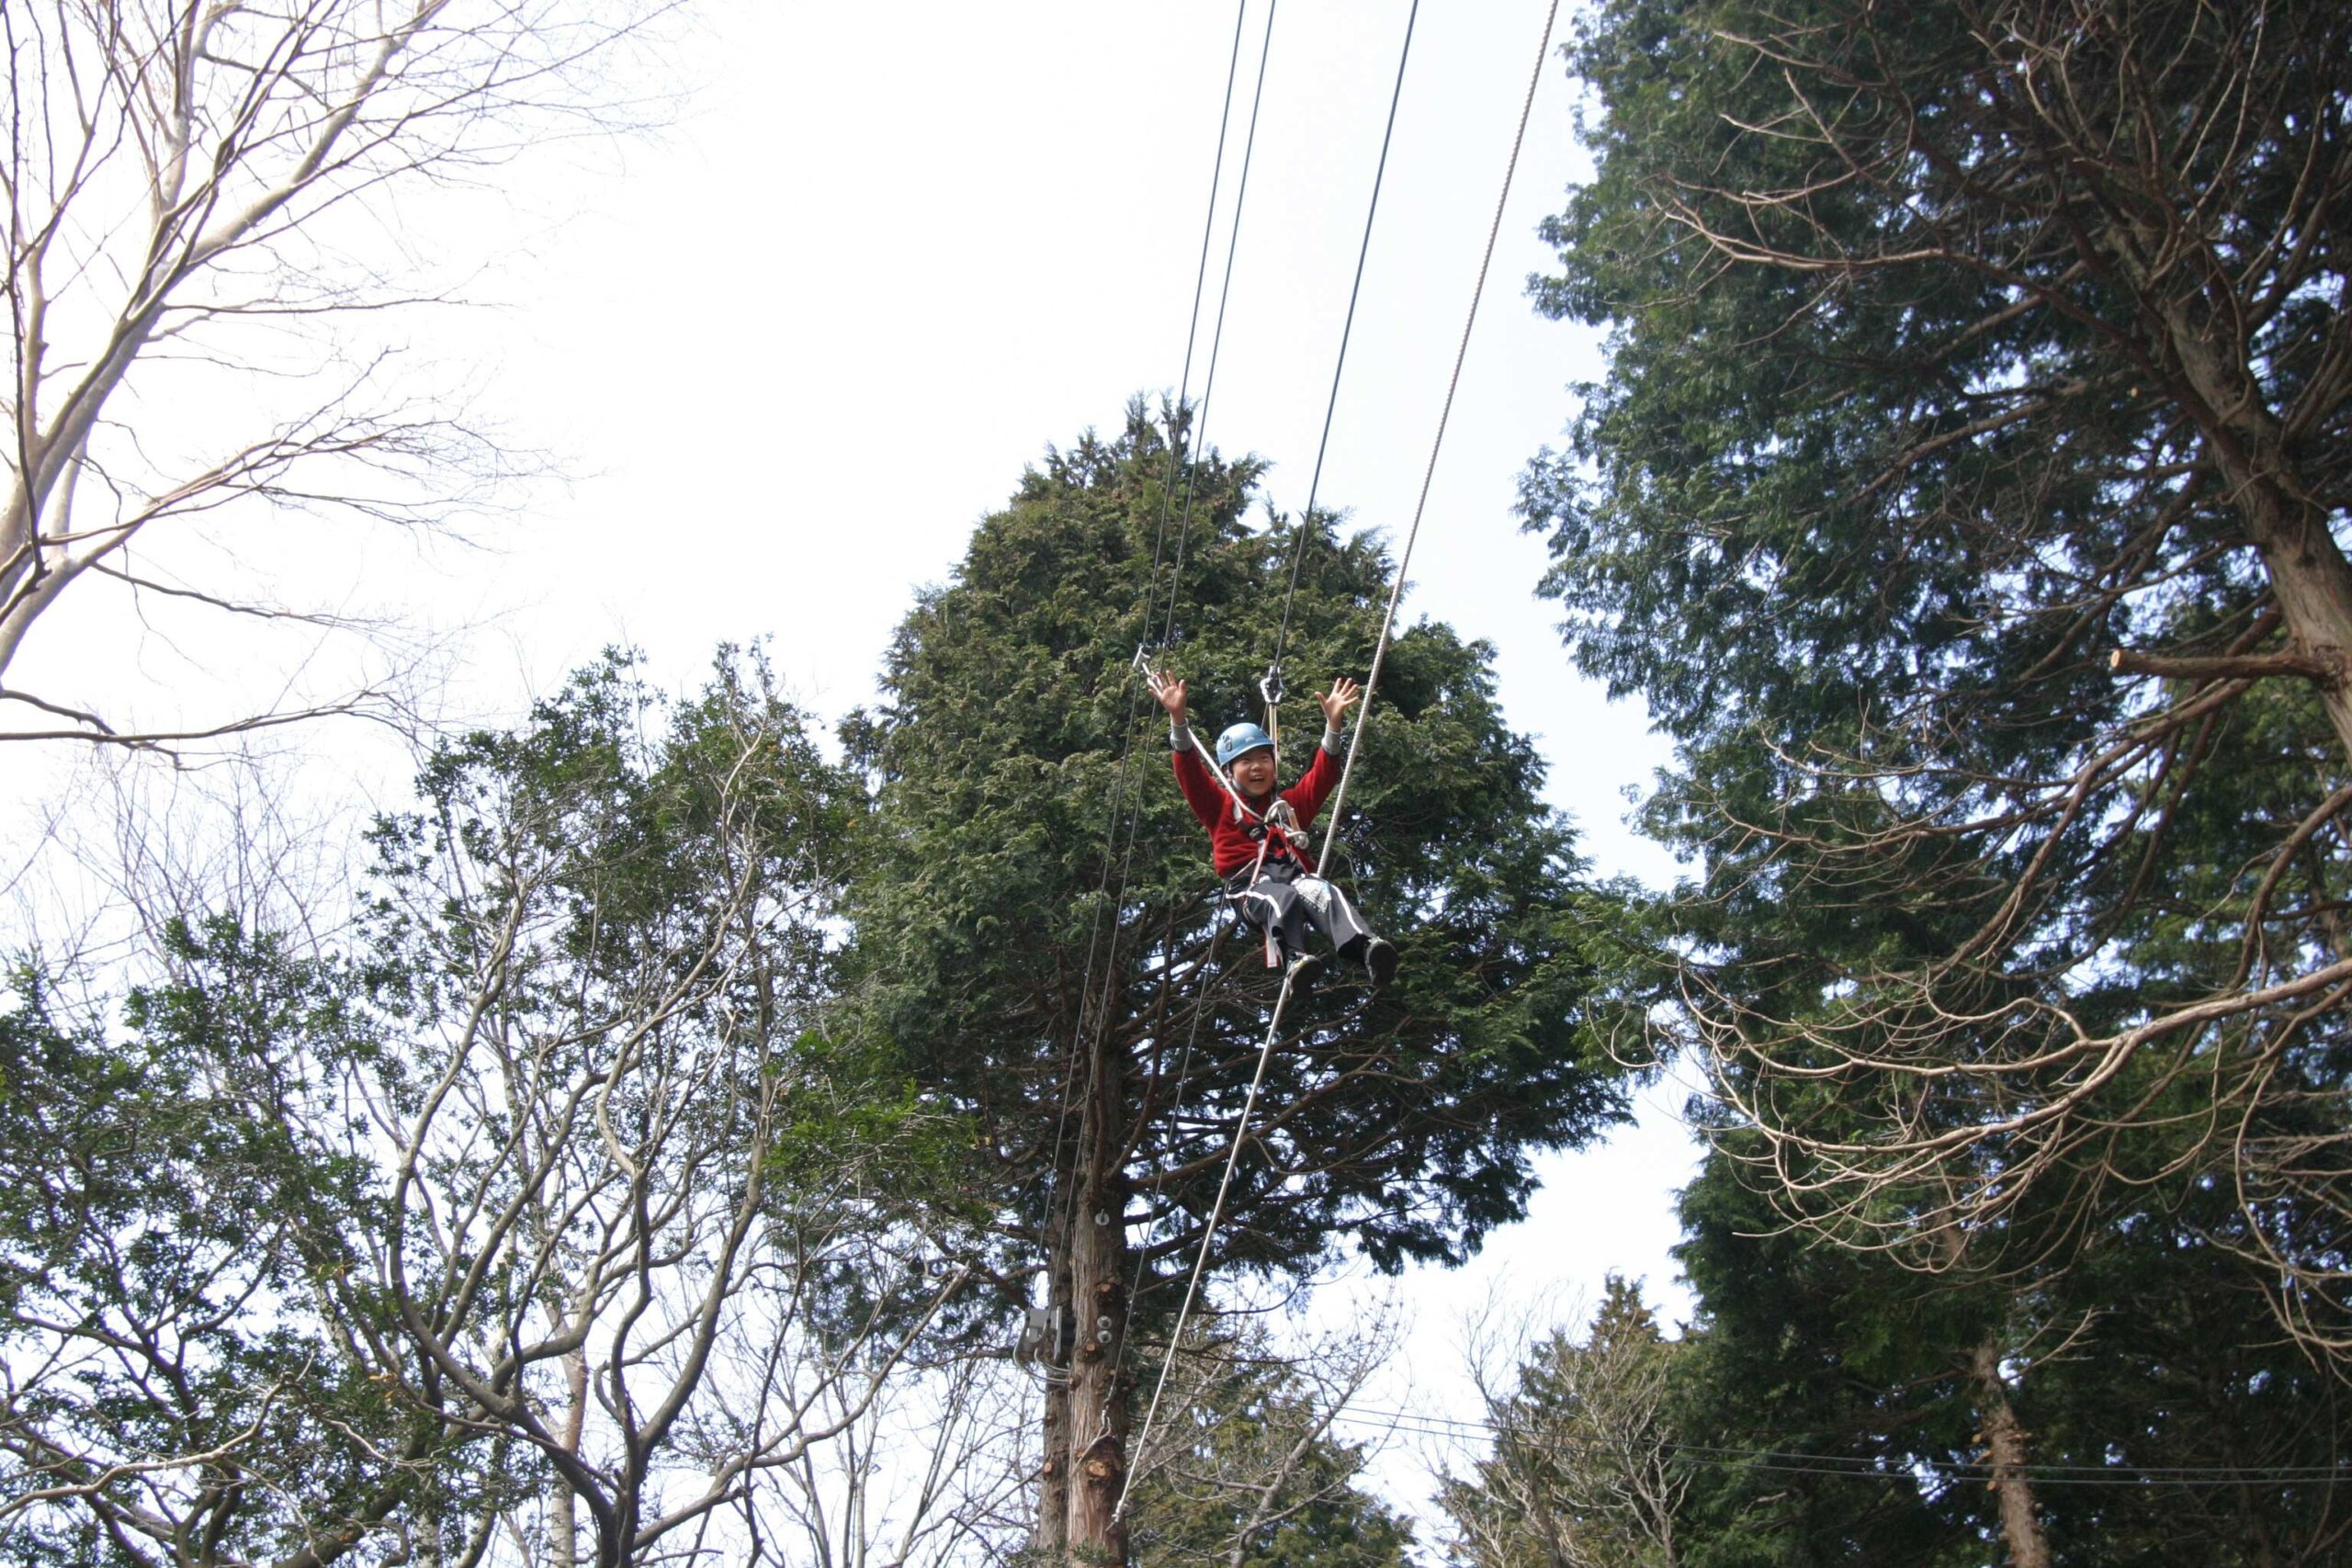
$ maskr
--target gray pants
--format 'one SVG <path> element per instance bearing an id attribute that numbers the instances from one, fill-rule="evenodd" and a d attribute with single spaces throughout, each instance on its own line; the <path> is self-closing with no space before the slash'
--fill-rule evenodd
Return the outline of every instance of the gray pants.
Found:
<path id="1" fill-rule="evenodd" d="M 1287 860 L 1267 862 L 1252 884 L 1246 870 L 1227 881 L 1228 896 L 1243 921 L 1265 933 L 1269 964 L 1306 953 L 1308 931 L 1320 931 L 1343 958 L 1355 958 L 1371 934 L 1343 892 L 1332 884 Z"/>

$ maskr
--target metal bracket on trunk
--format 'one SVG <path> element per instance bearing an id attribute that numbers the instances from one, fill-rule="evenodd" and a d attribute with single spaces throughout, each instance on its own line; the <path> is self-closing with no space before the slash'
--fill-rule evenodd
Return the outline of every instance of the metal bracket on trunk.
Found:
<path id="1" fill-rule="evenodd" d="M 1033 1306 L 1025 1309 L 1014 1348 L 1014 1360 L 1023 1366 L 1042 1364 L 1049 1370 L 1066 1367 L 1076 1333 L 1075 1314 L 1069 1305 L 1064 1303 L 1057 1311 L 1053 1305 Z"/>

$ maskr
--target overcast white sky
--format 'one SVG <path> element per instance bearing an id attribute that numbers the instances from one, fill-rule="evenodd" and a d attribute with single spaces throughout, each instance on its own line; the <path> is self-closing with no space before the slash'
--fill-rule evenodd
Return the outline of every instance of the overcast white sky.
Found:
<path id="1" fill-rule="evenodd" d="M 471 292 L 500 309 L 411 320 L 400 332 L 409 364 L 445 369 L 516 438 L 552 451 L 572 479 L 543 489 L 475 555 L 383 544 L 319 567 L 328 594 L 424 604 L 471 632 L 449 700 L 481 715 L 511 714 L 608 641 L 642 646 L 663 681 L 692 681 L 718 640 L 770 637 L 776 667 L 808 704 L 831 716 L 865 700 L 888 632 L 1046 446 L 1116 423 L 1129 395 L 1172 390 L 1179 372 L 1234 10 L 1231 5 L 826 5 L 710 0 L 677 40 L 684 102 L 663 133 L 524 159 L 493 192 L 411 199 L 399 217 L 410 244 L 441 263 L 484 268 Z M 1495 645 L 1505 710 L 1551 759 L 1553 799 L 1576 815 L 1598 869 L 1667 879 L 1671 863 L 1623 829 L 1627 795 L 1667 755 L 1641 716 L 1574 674 L 1534 587 L 1546 556 L 1510 514 L 1518 470 L 1573 414 L 1569 384 L 1597 370 L 1589 337 L 1532 313 L 1522 280 L 1550 260 L 1533 231 L 1584 165 L 1570 125 L 1571 87 L 1556 57 L 1547 67 L 1406 603 Z M 1362 526 L 1401 536 L 1419 482 L 1546 0 L 1454 0 L 1422 6 L 1321 495 Z M 1409 0 L 1284 0 L 1280 6 L 1208 439 L 1270 457 L 1274 499 L 1302 503 Z M 1454 1320 L 1487 1295 L 1595 1297 L 1605 1270 L 1642 1277 L 1674 1306 L 1670 1195 L 1695 1158 L 1669 1086 L 1649 1093 L 1641 1122 L 1599 1149 L 1545 1160 L 1546 1189 L 1530 1217 L 1460 1274 L 1416 1273 L 1401 1292 L 1420 1324 L 1408 1359 L 1420 1404 L 1472 1413 L 1448 1367 Z M 28 646 L 20 678 L 87 665 L 87 629 L 62 622 Z M 196 650 L 146 646 L 133 664 L 167 686 Z M 1251 5 L 1234 153 L 1264 9 Z M 390 799 L 405 781 L 358 769 L 360 788 Z M 1401 1461 L 1382 1472 L 1400 1491 L 1414 1484 Z M 48 787 L 20 766 L 13 794 Z"/>

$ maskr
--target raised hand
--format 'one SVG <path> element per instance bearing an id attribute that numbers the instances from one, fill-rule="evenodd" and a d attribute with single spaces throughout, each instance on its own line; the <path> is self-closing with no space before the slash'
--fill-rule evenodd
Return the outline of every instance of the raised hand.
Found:
<path id="1" fill-rule="evenodd" d="M 1183 681 L 1156 671 L 1147 678 L 1153 695 L 1169 714 L 1172 722 L 1178 725 L 1186 724 L 1188 712 L 1186 684 Z"/>
<path id="2" fill-rule="evenodd" d="M 1357 682 L 1349 677 L 1342 676 L 1336 679 L 1329 692 L 1317 694 L 1317 699 L 1325 716 L 1327 728 L 1336 731 L 1341 728 L 1347 712 L 1359 699 L 1362 691 Z"/>

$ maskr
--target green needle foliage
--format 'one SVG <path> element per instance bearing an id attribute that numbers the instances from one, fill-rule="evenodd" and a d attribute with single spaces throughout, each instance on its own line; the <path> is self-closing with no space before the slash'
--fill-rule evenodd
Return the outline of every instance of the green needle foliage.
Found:
<path id="1" fill-rule="evenodd" d="M 1492 1446 L 1464 1478 L 1447 1477 L 1437 1499 L 1453 1526 L 1454 1555 L 1476 1568 L 1678 1568 L 1680 1502 L 1690 1484 L 1668 1407 L 1671 1375 L 1685 1347 L 1665 1339 L 1637 1287 L 1611 1275 L 1603 1302 L 1581 1344 L 1561 1330 L 1530 1348 L 1516 1369 L 1479 1368 Z"/>
<path id="2" fill-rule="evenodd" d="M 2026 1284 L 1955 1270 L 1933 1277 L 1776 1227 L 1773 1205 L 1735 1148 L 1713 1159 L 1684 1198 L 1681 1259 L 1702 1309 L 1685 1339 L 1672 1408 L 1692 1477 L 1680 1530 L 1690 1563 L 1713 1568 L 1863 1562 L 1972 1564 L 1998 1551 L 2002 1532 L 1984 1442 L 1988 1392 L 1972 1372 L 1976 1348 L 1989 1347 L 2002 1371 L 2001 1394 L 2027 1436 L 2025 1484 L 2057 1560 L 2147 1567 L 2190 1562 L 2228 1567 L 2341 1562 L 2348 1527 L 2337 1498 L 2348 1411 L 2335 1379 L 2264 1322 L 2258 1290 L 2226 1250 L 2205 1240 L 2235 1217 L 2232 1195 L 2208 1187 L 2143 1206 L 2071 1269 Z"/>
<path id="3" fill-rule="evenodd" d="M 895 1043 L 909 1072 L 969 1127 L 970 1189 L 989 1208 L 995 1243 L 986 1263 L 1016 1299 L 1046 1263 L 1078 1148 L 1108 1130 L 1127 1233 L 1144 1256 L 1141 1314 L 1170 1314 L 1203 1228 L 1276 987 L 1253 942 L 1228 933 L 1200 829 L 1170 776 L 1165 724 L 1130 662 L 1168 613 L 1168 568 L 1182 558 L 1164 667 L 1189 680 L 1196 727 L 1259 716 L 1255 682 L 1271 656 L 1292 531 L 1244 521 L 1260 466 L 1209 456 L 1175 473 L 1162 435 L 1136 404 L 1118 434 L 1053 453 L 979 528 L 951 581 L 925 593 L 891 646 L 882 705 L 847 726 L 851 753 L 874 779 L 873 835 L 850 897 L 852 984 L 864 1029 Z M 1618 959 L 1609 896 L 1583 884 L 1567 825 L 1541 802 L 1542 762 L 1497 710 L 1487 647 L 1428 621 L 1403 627 L 1384 673 L 1334 863 L 1374 922 L 1402 949 L 1401 976 L 1383 997 L 1340 974 L 1289 1009 L 1211 1268 L 1294 1273 L 1351 1242 L 1381 1267 L 1463 1257 L 1488 1230 L 1519 1215 L 1532 1184 L 1530 1151 L 1587 1139 L 1623 1113 L 1603 996 Z M 1293 624 L 1283 756 L 1286 781 L 1303 767 L 1322 725 L 1306 693 L 1368 665 L 1390 568 L 1377 543 L 1313 520 Z"/>
<path id="4" fill-rule="evenodd" d="M 1895 1562 L 1960 1568 L 2008 1559 L 1985 1440 L 1988 1393 L 1973 1369 L 1978 1347 L 1991 1348 L 2002 1399 L 2029 1437 L 2023 1481 L 2057 1561 L 2144 1568 L 2192 1562 L 2227 1568 L 2342 1562 L 2352 1530 L 2339 1503 L 2348 1409 L 2339 1383 L 2289 1340 L 2246 1343 L 2259 1296 L 2224 1251 L 2199 1245 L 2200 1231 L 2231 1216 L 2230 1195 L 2209 1190 L 2174 1210 L 2151 1209 L 2075 1269 L 2030 1290 L 1998 1279 L 1919 1276 L 1885 1257 L 1831 1247 L 1783 1226 L 1736 1146 L 1754 1133 L 1719 1128 L 1727 1145 L 1683 1195 L 1681 1261 L 1700 1308 L 1678 1339 L 1665 1339 L 1634 1289 L 1616 1280 L 1581 1339 L 1558 1332 L 1532 1346 L 1487 1397 L 1494 1447 L 1441 1495 L 1454 1526 L 1453 1557 L 1473 1568 L 1645 1563 L 1659 1568 L 1806 1568 Z"/>
<path id="5" fill-rule="evenodd" d="M 1550 531 L 1568 640 L 1583 668 L 1643 698 L 1681 748 L 1647 820 L 1700 869 L 1676 905 L 1690 1028 L 1754 1140 L 1743 1143 L 1786 1215 L 1925 1269 L 1970 1265 L 2039 1279 L 2165 1192 L 2211 1180 L 2244 1203 L 2196 1243 L 2245 1255 L 2285 1326 L 2328 1359 L 2352 1359 L 2342 1259 L 2352 1240 L 2351 825 L 2352 577 L 2342 544 L 2352 491 L 2352 323 L 2345 315 L 2352 13 L 2335 6 L 2069 0 L 1885 6 L 1844 0 L 1608 0 L 1572 51 L 1593 97 L 1597 175 L 1547 227 L 1561 269 L 1535 285 L 1541 309 L 1611 328 L 1609 378 L 1587 392 L 1569 450 L 1539 457 L 1524 483 L 1529 525 Z"/>

